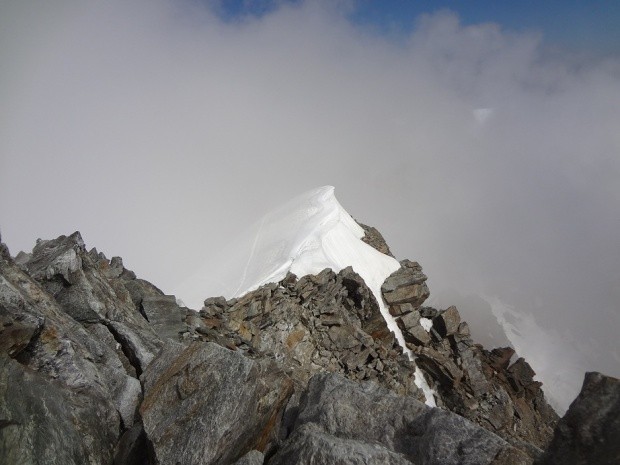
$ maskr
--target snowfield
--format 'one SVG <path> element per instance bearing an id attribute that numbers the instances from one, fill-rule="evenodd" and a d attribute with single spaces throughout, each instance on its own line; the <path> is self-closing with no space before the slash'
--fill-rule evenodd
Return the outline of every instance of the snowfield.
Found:
<path id="1" fill-rule="evenodd" d="M 361 240 L 365 231 L 343 208 L 334 195 L 334 186 L 325 186 L 304 193 L 263 217 L 256 225 L 225 249 L 219 258 L 209 263 L 175 289 L 175 294 L 190 308 L 201 308 L 206 297 L 222 295 L 227 298 L 238 297 L 265 284 L 282 280 L 290 271 L 299 277 L 318 273 L 327 267 L 337 272 L 349 266 L 362 277 L 379 304 L 381 312 L 390 330 L 394 332 L 398 342 L 410 359 L 414 359 L 395 320 L 390 314 L 382 298 L 381 287 L 386 278 L 401 267 L 397 260 L 381 253 Z M 427 405 L 435 406 L 433 392 L 424 379 L 420 370 L 416 368 L 416 385 L 424 391 Z"/>

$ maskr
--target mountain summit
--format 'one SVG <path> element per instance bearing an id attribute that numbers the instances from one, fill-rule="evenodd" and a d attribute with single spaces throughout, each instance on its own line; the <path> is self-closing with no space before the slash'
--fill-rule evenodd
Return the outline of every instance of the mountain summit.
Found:
<path id="1" fill-rule="evenodd" d="M 404 336 L 395 319 L 389 312 L 381 293 L 381 287 L 388 277 L 402 267 L 396 259 L 381 252 L 364 241 L 366 234 L 364 227 L 356 222 L 336 199 L 334 186 L 324 186 L 304 193 L 262 217 L 257 226 L 233 242 L 224 255 L 225 266 L 209 264 L 182 284 L 174 293 L 184 302 L 198 309 L 204 300 L 207 287 L 216 280 L 212 277 L 217 274 L 217 282 L 222 283 L 216 294 L 228 297 L 239 297 L 268 283 L 278 283 L 289 273 L 299 276 L 316 275 L 326 268 L 338 273 L 349 266 L 360 276 L 373 295 L 390 331 L 394 333 L 401 347 L 411 360 L 415 358 L 405 342 Z M 425 392 L 425 400 L 428 405 L 435 406 L 434 396 L 421 372 L 416 370 L 416 385 Z M 240 256 L 238 252 L 247 250 L 247 256 Z"/>
<path id="2" fill-rule="evenodd" d="M 79 232 L 37 242 L 32 251 L 12 257 L 4 244 L 0 244 L 0 464 L 70 464 L 185 465 L 300 464 L 329 465 L 496 464 L 619 463 L 620 381 L 597 373 L 587 374 L 582 392 L 561 421 L 550 407 L 530 365 L 507 347 L 487 350 L 473 340 L 468 326 L 455 307 L 439 309 L 424 305 L 429 293 L 422 267 L 415 261 L 394 259 L 378 231 L 355 222 L 338 203 L 330 186 L 306 193 L 262 219 L 225 265 L 187 280 L 187 288 L 199 296 L 207 287 L 205 277 L 219 276 L 228 286 L 221 296 L 208 297 L 191 310 L 126 268 L 122 260 L 86 247 Z M 191 294 L 180 296 L 193 303 Z"/>
<path id="3" fill-rule="evenodd" d="M 205 297 L 211 295 L 221 295 L 227 298 L 238 297 L 267 283 L 279 282 L 290 272 L 298 276 L 317 274 L 324 269 L 329 268 L 336 272 L 351 265 L 378 297 L 383 281 L 400 266 L 397 260 L 380 252 L 363 241 L 365 230 L 346 212 L 334 195 L 334 186 L 324 186 L 304 193 L 265 215 L 251 227 L 231 242 L 218 257 L 188 278 L 174 292 L 189 307 L 200 308 Z"/>

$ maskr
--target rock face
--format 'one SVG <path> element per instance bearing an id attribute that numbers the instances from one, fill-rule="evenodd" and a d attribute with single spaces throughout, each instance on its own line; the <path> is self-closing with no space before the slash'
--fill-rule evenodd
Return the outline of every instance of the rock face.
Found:
<path id="1" fill-rule="evenodd" d="M 552 441 L 543 459 L 538 462 L 539 465 L 571 465 L 604 464 L 610 465 L 620 463 L 620 380 L 594 372 L 586 373 L 583 385 L 580 393 L 570 406 L 564 417 L 559 421 Z"/>
<path id="2" fill-rule="evenodd" d="M 171 463 L 193 465 L 220 463 L 231 463 L 251 450 L 266 451 L 276 438 L 283 410 L 293 390 L 293 383 L 272 360 L 254 360 L 215 344 L 195 342 L 187 347 L 171 343 L 164 348 L 143 374 L 144 398 L 140 410 L 146 434 L 154 448 L 155 462 L 163 464 Z M 181 458 L 178 451 L 184 451 Z"/>
<path id="3" fill-rule="evenodd" d="M 54 464 L 111 463 L 121 435 L 140 422 L 136 414 L 143 396 L 139 376 L 165 343 L 141 313 L 132 296 L 163 295 L 152 286 L 140 283 L 131 272 L 125 270 L 119 258 L 108 260 L 95 250 L 87 252 L 79 232 L 50 241 L 39 241 L 31 254 L 22 254 L 18 263 L 13 261 L 4 245 L 0 257 L 0 329 L 2 372 L 0 376 L 0 442 L 2 450 L 0 463 L 43 463 Z M 135 438 L 140 437 L 141 425 Z"/>
<path id="4" fill-rule="evenodd" d="M 60 464 L 111 463 L 119 429 L 119 417 L 110 401 L 99 393 L 67 386 L 29 370 L 18 362 L 8 357 L 0 357 L 0 464 Z"/>
<path id="5" fill-rule="evenodd" d="M 384 464 L 493 464 L 506 463 L 519 464 L 528 463 L 529 457 L 500 438 L 457 415 L 440 409 L 430 408 L 410 397 L 397 395 L 373 383 L 355 383 L 335 374 L 318 374 L 311 379 L 307 390 L 302 399 L 292 432 L 270 463 L 280 465 L 297 463 L 330 464 Z"/>
<path id="6" fill-rule="evenodd" d="M 118 256 L 109 260 L 95 249 L 87 251 L 79 232 L 47 241 L 38 241 L 32 252 L 12 258 L 6 246 L 0 243 L 0 464 L 115 464 L 119 465 L 216 464 L 504 464 L 614 463 L 618 460 L 619 412 L 618 380 L 590 373 L 582 392 L 556 430 L 551 448 L 543 455 L 557 421 L 530 366 L 509 348 L 486 350 L 474 342 L 456 307 L 440 310 L 422 305 L 429 294 L 420 265 L 407 260 L 383 283 L 383 297 L 416 361 L 410 362 L 383 318 L 376 300 L 364 281 L 349 267 L 336 274 L 328 269 L 314 276 L 286 276 L 281 282 L 266 285 L 238 299 L 208 298 L 199 313 L 178 305 L 175 299 L 126 269 Z M 438 408 L 428 408 L 415 381 L 416 363 L 435 392 Z M 388 246 L 375 228 L 365 227 L 367 243 L 388 254 Z"/>

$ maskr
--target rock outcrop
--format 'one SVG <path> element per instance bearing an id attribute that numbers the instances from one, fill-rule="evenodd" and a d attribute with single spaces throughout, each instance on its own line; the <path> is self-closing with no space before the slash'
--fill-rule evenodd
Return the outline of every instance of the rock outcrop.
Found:
<path id="1" fill-rule="evenodd" d="M 531 463 L 529 457 L 497 436 L 479 427 L 460 416 L 441 409 L 431 408 L 408 396 L 400 396 L 374 383 L 355 383 L 336 374 L 318 374 L 312 378 L 302 399 L 292 432 L 270 463 L 276 465 L 296 463 L 312 463 L 317 465 L 340 464 L 456 464 L 522 464 Z"/>
<path id="2" fill-rule="evenodd" d="M 543 455 L 557 421 L 530 366 L 509 348 L 486 350 L 474 342 L 456 307 L 440 310 L 423 305 L 429 293 L 420 264 L 406 260 L 383 284 L 383 298 L 416 362 L 409 360 L 382 316 L 376 297 L 351 267 L 336 273 L 328 269 L 314 276 L 288 276 L 278 283 L 268 284 L 237 299 L 208 298 L 199 313 L 178 305 L 176 299 L 127 270 L 118 256 L 109 260 L 95 249 L 87 251 L 79 232 L 47 241 L 38 241 L 32 252 L 12 258 L 6 246 L 0 243 L 0 464 L 222 464 L 427 464 L 438 463 L 501 464 L 607 463 L 617 458 L 618 380 L 588 374 L 582 393 L 557 428 L 550 449 Z M 438 408 L 426 407 L 415 379 L 416 363 L 435 392 Z M 387 244 L 374 228 L 365 227 L 367 243 L 388 254 Z"/>
<path id="3" fill-rule="evenodd" d="M 513 362 L 514 350 L 510 348 L 497 348 L 489 352 L 472 340 L 467 323 L 461 321 L 458 311 L 454 306 L 442 311 L 426 307 L 411 310 L 400 305 L 397 320 L 403 331 L 407 346 L 416 355 L 416 363 L 424 370 L 437 393 L 437 404 L 469 419 L 517 445 L 527 443 L 526 449 L 535 457 L 544 449 L 550 440 L 558 418 L 555 412 L 546 402 L 540 382 L 533 380 L 535 373 L 524 359 L 520 358 Z"/>
<path id="4" fill-rule="evenodd" d="M 202 318 L 193 338 L 218 342 L 223 345 L 243 351 L 249 356 L 267 356 L 275 359 L 286 368 L 299 387 L 305 386 L 312 375 L 320 371 L 338 372 L 353 380 L 373 380 L 399 393 L 413 394 L 423 400 L 423 395 L 415 385 L 410 363 L 387 326 L 374 297 L 361 278 L 349 267 L 336 274 L 328 269 L 315 276 L 305 276 L 298 280 L 292 273 L 279 283 L 268 284 L 238 299 L 208 299 L 200 313 Z"/>
<path id="5" fill-rule="evenodd" d="M 539 461 L 537 465 L 586 465 L 593 464 L 610 465 L 620 463 L 620 380 L 594 372 L 586 373 L 581 391 L 557 426 L 553 439 L 543 458 Z"/>
<path id="6" fill-rule="evenodd" d="M 193 464 L 212 463 L 232 463 L 253 449 L 266 453 L 277 437 L 283 411 L 293 390 L 293 383 L 279 368 L 274 361 L 267 359 L 254 360 L 213 343 L 195 342 L 186 347 L 180 344 L 168 343 L 150 365 L 141 378 L 144 388 L 144 398 L 140 410 L 146 434 L 154 450 L 154 463 L 178 463 L 179 451 L 183 451 L 183 463 Z"/>

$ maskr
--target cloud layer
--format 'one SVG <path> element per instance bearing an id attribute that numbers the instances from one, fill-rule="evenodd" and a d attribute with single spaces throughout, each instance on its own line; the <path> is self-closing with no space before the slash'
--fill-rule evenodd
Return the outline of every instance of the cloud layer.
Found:
<path id="1" fill-rule="evenodd" d="M 469 318 L 490 319 L 488 310 L 468 306 L 472 295 L 494 296 L 557 336 L 535 346 L 548 380 L 565 353 L 578 368 L 561 378 L 571 394 L 581 384 L 580 368 L 620 375 L 617 335 L 620 330 L 620 68 L 618 60 L 595 61 L 550 51 L 538 34 L 511 34 L 490 23 L 465 27 L 449 11 L 419 18 L 410 37 L 388 38 L 348 23 L 345 11 L 317 2 L 281 6 L 265 16 L 224 22 L 206 8 L 189 2 L 107 2 L 95 5 L 69 1 L 49 7 L 45 2 L 4 4 L 0 13 L 0 57 L 4 72 L 0 80 L 0 215 L 3 237 L 13 252 L 31 248 L 36 237 L 53 237 L 81 229 L 87 244 L 123 258 L 129 267 L 169 292 L 232 237 L 275 206 L 312 187 L 334 184 L 339 202 L 355 217 L 382 230 L 397 257 L 416 259 L 424 266 L 437 305 L 448 305 L 448 296 L 462 296 Z M 557 350 L 557 344 L 573 345 L 580 343 L 580 350 Z"/>

